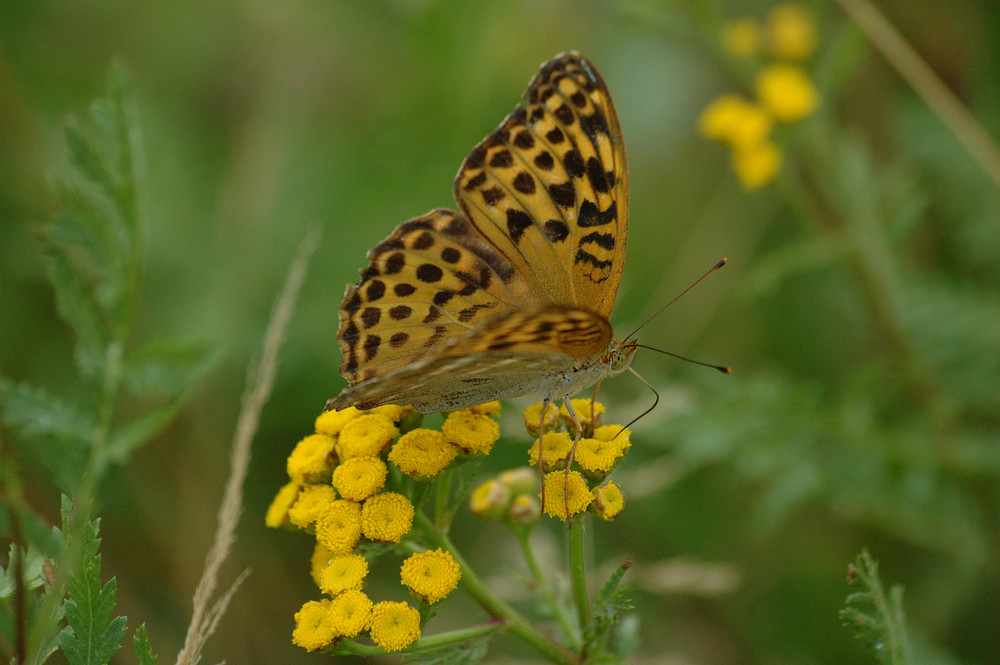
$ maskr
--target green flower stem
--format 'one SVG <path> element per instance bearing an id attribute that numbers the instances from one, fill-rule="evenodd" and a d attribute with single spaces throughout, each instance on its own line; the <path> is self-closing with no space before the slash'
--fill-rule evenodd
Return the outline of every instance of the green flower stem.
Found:
<path id="1" fill-rule="evenodd" d="M 461 568 L 462 576 L 459 585 L 492 616 L 502 620 L 508 632 L 553 662 L 563 665 L 577 665 L 579 661 L 565 646 L 544 635 L 533 627 L 527 619 L 496 596 L 485 586 L 445 533 L 436 528 L 422 512 L 418 511 L 415 517 L 432 547 L 439 547 L 450 552 Z"/>
<path id="2" fill-rule="evenodd" d="M 584 563 L 583 528 L 582 516 L 575 523 L 569 522 L 569 552 L 571 579 L 574 602 L 577 609 L 578 621 L 582 631 L 590 624 L 590 608 L 586 586 L 586 572 Z"/>
<path id="3" fill-rule="evenodd" d="M 560 624 L 565 635 L 578 646 L 582 643 L 581 631 L 573 622 L 565 608 L 561 603 L 557 602 L 556 597 L 541 570 L 529 541 L 530 530 L 525 528 L 518 528 L 514 530 L 526 562 L 540 594 L 549 606 L 553 615 Z"/>
<path id="4" fill-rule="evenodd" d="M 406 649 L 409 654 L 425 650 L 436 649 L 463 642 L 495 632 L 503 626 L 503 622 L 498 619 L 475 626 L 439 633 L 425 638 L 421 638 Z M 365 656 L 373 656 L 386 655 L 386 651 L 380 647 L 366 645 L 350 640 L 340 640 L 332 651 L 333 654 L 341 655 L 345 654 Z"/>

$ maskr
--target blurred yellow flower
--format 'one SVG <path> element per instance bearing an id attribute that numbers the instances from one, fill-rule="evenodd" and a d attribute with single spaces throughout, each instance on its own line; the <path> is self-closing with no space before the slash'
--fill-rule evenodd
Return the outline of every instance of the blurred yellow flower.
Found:
<path id="1" fill-rule="evenodd" d="M 372 601 L 362 592 L 356 589 L 349 589 L 336 596 L 330 604 L 330 622 L 335 635 L 349 638 L 353 638 L 368 628 L 370 624 L 373 605 Z"/>
<path id="2" fill-rule="evenodd" d="M 293 643 L 310 651 L 314 651 L 324 648 L 332 642 L 335 636 L 330 620 L 330 600 L 321 601 L 307 601 L 293 617 L 296 623 L 292 636 Z"/>
<path id="3" fill-rule="evenodd" d="M 767 112 L 760 106 L 736 94 L 726 94 L 716 99 L 707 106 L 698 119 L 698 127 L 703 136 L 735 146 L 739 146 L 759 143 L 769 136 L 773 123 Z"/>
<path id="4" fill-rule="evenodd" d="M 360 538 L 361 532 L 361 511 L 358 503 L 341 499 L 330 504 L 319 516 L 316 522 L 316 540 L 333 554 L 338 555 L 350 553 Z"/>
<path id="5" fill-rule="evenodd" d="M 379 456 L 383 450 L 388 448 L 392 440 L 400 433 L 391 420 L 383 415 L 375 413 L 367 413 L 350 421 L 343 428 L 336 443 L 336 450 L 341 462 L 356 456 Z"/>
<path id="6" fill-rule="evenodd" d="M 731 165 L 738 179 L 745 189 L 752 191 L 759 189 L 773 181 L 780 169 L 782 160 L 778 147 L 773 142 L 765 142 L 760 144 L 748 146 L 733 151 Z"/>
<path id="7" fill-rule="evenodd" d="M 332 480 L 333 487 L 339 492 L 340 496 L 351 501 L 362 501 L 380 491 L 384 485 L 387 475 L 387 467 L 380 457 L 364 456 L 356 456 L 348 459 L 334 469 Z"/>
<path id="8" fill-rule="evenodd" d="M 512 497 L 511 490 L 502 482 L 494 478 L 482 483 L 474 489 L 470 496 L 470 510 L 477 516 L 490 519 L 498 519 L 504 516 L 510 504 Z"/>
<path id="9" fill-rule="evenodd" d="M 413 407 L 396 405 L 383 405 L 363 412 L 366 413 L 375 414 L 384 416 L 394 423 L 398 423 L 403 416 L 407 411 L 412 410 Z"/>
<path id="10" fill-rule="evenodd" d="M 508 519 L 516 524 L 523 526 L 530 526 L 536 523 L 541 513 L 541 509 L 540 504 L 537 498 L 529 495 L 522 494 L 515 497 L 507 514 Z"/>
<path id="11" fill-rule="evenodd" d="M 624 507 L 625 500 L 620 488 L 615 482 L 610 482 L 606 485 L 598 487 L 594 490 L 594 502 L 590 505 L 590 510 L 606 520 L 611 520 L 615 519 Z"/>
<path id="12" fill-rule="evenodd" d="M 756 92 L 761 104 L 780 122 L 791 122 L 802 119 L 814 112 L 819 103 L 819 96 L 806 71 L 798 65 L 782 64 L 773 64 L 764 68 L 758 75 L 755 85 Z"/>
<path id="13" fill-rule="evenodd" d="M 543 507 L 546 514 L 564 520 L 587 509 L 593 499 L 593 496 L 580 473 L 573 471 L 565 470 L 546 474 L 543 491 L 544 501 Z"/>
<path id="14" fill-rule="evenodd" d="M 402 650 L 420 638 L 420 615 L 416 609 L 403 602 L 384 601 L 375 604 L 372 610 L 370 626 L 370 636 L 374 642 L 388 652 Z"/>
<path id="15" fill-rule="evenodd" d="M 758 21 L 754 18 L 746 17 L 727 22 L 723 27 L 721 40 L 724 49 L 731 54 L 742 57 L 753 55 L 760 50 L 763 39 L 761 27 Z"/>
<path id="16" fill-rule="evenodd" d="M 400 437 L 393 446 L 388 457 L 403 473 L 421 480 L 430 480 L 442 472 L 459 453 L 459 449 L 448 441 L 443 433 L 435 430 L 419 428 L 410 431 Z"/>
<path id="17" fill-rule="evenodd" d="M 349 589 L 361 589 L 369 570 L 367 560 L 363 557 L 353 553 L 332 557 L 322 572 L 319 588 L 325 593 L 334 596 Z"/>
<path id="18" fill-rule="evenodd" d="M 292 481 L 283 486 L 278 492 L 272 501 L 267 510 L 265 517 L 265 526 L 272 528 L 278 528 L 288 525 L 289 521 L 288 513 L 291 507 L 296 501 L 303 485 L 297 481 Z"/>
<path id="19" fill-rule="evenodd" d="M 773 54 L 781 58 L 793 60 L 801 60 L 813 55 L 818 45 L 815 22 L 811 13 L 802 5 L 795 3 L 786 3 L 774 7 L 769 13 L 767 21 L 767 37 L 768 47 Z"/>
<path id="20" fill-rule="evenodd" d="M 364 502 L 361 513 L 361 527 L 365 537 L 373 541 L 392 543 L 398 542 L 410 531 L 415 512 L 413 506 L 407 498 L 401 494 L 390 492 L 386 492 L 371 497 Z"/>
<path id="21" fill-rule="evenodd" d="M 305 482 L 324 482 L 329 480 L 333 462 L 332 454 L 335 442 L 334 438 L 324 434 L 312 434 L 299 441 L 287 459 L 287 472 L 290 479 Z"/>
<path id="22" fill-rule="evenodd" d="M 498 423 L 489 416 L 466 409 L 452 412 L 448 416 L 442 426 L 442 431 L 449 441 L 468 453 L 477 454 L 488 454 L 499 437 L 500 432 Z"/>
<path id="23" fill-rule="evenodd" d="M 401 567 L 401 583 L 409 588 L 416 598 L 427 604 L 437 603 L 453 591 L 461 577 L 461 569 L 450 553 L 438 548 L 437 549 L 413 554 L 404 561 Z"/>
<path id="24" fill-rule="evenodd" d="M 326 509 L 336 501 L 336 494 L 332 485 L 305 485 L 300 492 L 297 500 L 290 509 L 288 513 L 289 522 L 301 529 L 309 529 Z"/>

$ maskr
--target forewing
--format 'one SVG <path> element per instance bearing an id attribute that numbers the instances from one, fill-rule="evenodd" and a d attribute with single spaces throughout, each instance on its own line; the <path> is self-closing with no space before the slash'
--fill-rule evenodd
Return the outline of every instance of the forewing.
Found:
<path id="1" fill-rule="evenodd" d="M 587 310 L 551 306 L 527 311 L 516 311 L 490 319 L 483 326 L 463 337 L 444 343 L 431 354 L 388 373 L 351 386 L 327 404 L 327 408 L 338 409 L 353 405 L 359 408 L 371 408 L 384 404 L 410 404 L 425 413 L 464 408 L 495 399 L 505 399 L 539 391 L 547 394 L 562 376 L 587 363 L 606 350 L 612 334 L 610 324 L 601 316 Z"/>
<path id="2" fill-rule="evenodd" d="M 465 214 L 527 280 L 539 286 L 539 301 L 590 308 L 607 318 L 611 311 L 620 281 L 625 253 L 628 217 L 628 186 L 624 144 L 615 108 L 603 81 L 592 64 L 577 53 L 566 53 L 543 65 L 525 91 L 526 106 L 519 107 L 467 157 L 456 178 L 455 197 Z"/>
<path id="3" fill-rule="evenodd" d="M 359 284 L 348 286 L 339 314 L 340 322 L 338 340 L 343 356 L 341 374 L 352 384 L 384 375 L 427 356 L 440 344 L 465 336 L 487 317 L 512 311 L 525 296 L 526 286 L 506 259 L 484 240 L 461 214 L 446 210 L 437 210 L 402 224 L 387 238 L 368 252 L 369 266 L 362 270 Z"/>

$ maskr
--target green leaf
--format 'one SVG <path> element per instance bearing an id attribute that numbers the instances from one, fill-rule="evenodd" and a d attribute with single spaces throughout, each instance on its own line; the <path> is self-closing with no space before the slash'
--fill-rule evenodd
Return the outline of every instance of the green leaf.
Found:
<path id="1" fill-rule="evenodd" d="M 86 446 L 93 440 L 95 425 L 90 416 L 80 412 L 74 407 L 48 394 L 44 389 L 26 384 L 15 384 L 0 376 L 0 402 L 3 406 L 4 421 L 8 427 L 18 430 L 26 437 L 37 438 L 51 437 L 60 441 Z"/>
<path id="2" fill-rule="evenodd" d="M 118 427 L 111 435 L 104 451 L 104 461 L 108 462 L 121 463 L 125 462 L 133 451 L 146 443 L 167 425 L 184 403 L 180 400 L 173 400 L 168 403 L 148 410 L 134 419 L 130 422 Z"/>
<path id="3" fill-rule="evenodd" d="M 98 521 L 87 525 L 84 546 L 79 568 L 70 579 L 67 586 L 68 594 L 65 606 L 67 625 L 60 634 L 59 645 L 71 665 L 95 665 L 107 663 L 120 648 L 127 629 L 127 619 L 123 616 L 112 618 L 117 594 L 117 585 L 114 577 L 102 586 L 100 582 L 101 558 L 99 554 Z"/>
<path id="4" fill-rule="evenodd" d="M 878 571 L 878 564 L 865 549 L 857 558 L 849 571 L 849 583 L 859 585 L 862 590 L 847 596 L 845 608 L 839 613 L 842 624 L 854 630 L 855 638 L 865 643 L 880 665 L 910 665 L 912 649 L 907 634 L 902 600 L 903 588 L 895 584 L 886 595 Z"/>
<path id="5" fill-rule="evenodd" d="M 408 664 L 435 665 L 474 665 L 482 661 L 488 653 L 492 634 L 465 641 L 442 649 L 424 650 L 415 653 L 407 654 L 402 662 Z"/>
<path id="6" fill-rule="evenodd" d="M 103 365 L 108 341 L 103 320 L 96 301 L 96 296 L 79 271 L 72 265 L 66 252 L 57 245 L 49 245 L 47 253 L 47 265 L 49 277 L 55 292 L 57 311 L 59 315 L 72 329 L 76 337 L 75 357 L 79 369 L 84 376 L 96 380 L 100 375 L 100 370 Z"/>
<path id="7" fill-rule="evenodd" d="M 155 339 L 147 341 L 140 349 L 126 355 L 123 377 L 132 392 L 138 396 L 164 395 L 168 397 L 178 396 L 190 389 L 195 381 L 209 366 L 212 360 L 210 353 L 206 347 L 194 344 L 184 344 L 169 340 Z"/>
<path id="8" fill-rule="evenodd" d="M 6 599 L 12 597 L 16 588 L 16 573 L 14 563 L 15 556 L 19 554 L 24 557 L 22 563 L 24 587 L 27 591 L 40 587 L 46 583 L 43 573 L 43 565 L 48 558 L 29 543 L 26 550 L 11 542 L 9 549 L 8 561 L 10 562 L 6 568 L 0 565 L 0 599 Z"/>
<path id="9" fill-rule="evenodd" d="M 152 651 L 144 624 L 141 624 L 136 631 L 133 640 L 133 648 L 140 665 L 157 665 L 159 659 Z"/>

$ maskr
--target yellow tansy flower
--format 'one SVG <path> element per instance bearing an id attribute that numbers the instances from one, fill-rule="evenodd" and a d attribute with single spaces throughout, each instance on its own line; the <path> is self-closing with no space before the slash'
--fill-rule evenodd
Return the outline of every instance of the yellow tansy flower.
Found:
<path id="1" fill-rule="evenodd" d="M 416 598 L 428 604 L 434 604 L 446 597 L 456 587 L 461 575 L 460 567 L 449 552 L 439 549 L 416 553 L 407 558 L 401 566 L 401 583 L 409 588 Z"/>
<path id="2" fill-rule="evenodd" d="M 291 507 L 296 501 L 303 485 L 297 481 L 292 481 L 283 486 L 277 493 L 267 510 L 265 517 L 265 526 L 272 528 L 277 528 L 285 526 L 289 524 L 288 514 Z"/>
<path id="3" fill-rule="evenodd" d="M 602 477 L 608 474 L 623 455 L 625 451 L 622 446 L 613 441 L 604 441 L 593 438 L 582 438 L 578 443 L 574 460 L 589 476 Z"/>
<path id="4" fill-rule="evenodd" d="M 354 501 L 362 501 L 380 491 L 385 483 L 387 472 L 387 467 L 380 457 L 362 456 L 356 456 L 348 459 L 333 470 L 332 485 L 343 498 Z"/>
<path id="5" fill-rule="evenodd" d="M 341 499 L 334 502 L 323 511 L 316 521 L 316 540 L 333 554 L 338 555 L 350 553 L 357 543 L 360 537 L 362 529 L 361 518 L 361 511 L 357 503 Z"/>
<path id="6" fill-rule="evenodd" d="M 398 423 L 403 416 L 403 414 L 413 407 L 396 405 L 381 405 L 383 406 L 376 407 L 364 412 L 365 413 L 379 414 L 384 416 L 394 423 Z"/>
<path id="7" fill-rule="evenodd" d="M 805 59 L 815 52 L 818 42 L 813 16 L 801 5 L 794 3 L 788 3 L 776 6 L 769 12 L 767 24 L 767 36 L 769 49 L 778 57 L 795 60 Z"/>
<path id="8" fill-rule="evenodd" d="M 619 486 L 613 482 L 610 482 L 606 485 L 598 487 L 594 490 L 594 500 L 589 509 L 607 521 L 615 519 L 624 507 L 625 500 L 623 495 Z"/>
<path id="9" fill-rule="evenodd" d="M 423 480 L 430 480 L 442 472 L 459 453 L 459 449 L 448 442 L 444 434 L 435 430 L 419 428 L 403 434 L 393 446 L 387 458 L 399 467 L 407 475 Z"/>
<path id="10" fill-rule="evenodd" d="M 770 134 L 773 123 L 767 112 L 760 106 L 736 94 L 726 94 L 716 99 L 707 106 L 698 119 L 698 127 L 703 136 L 737 146 L 756 144 L 766 139 Z"/>
<path id="11" fill-rule="evenodd" d="M 349 589 L 361 589 L 369 569 L 365 558 L 356 554 L 347 554 L 332 557 L 322 572 L 319 588 L 325 593 L 334 596 Z"/>
<path id="12" fill-rule="evenodd" d="M 503 483 L 496 479 L 491 479 L 482 483 L 474 489 L 470 496 L 470 509 L 475 515 L 490 519 L 498 519 L 506 514 L 512 498 L 512 494 L 509 488 Z"/>
<path id="13" fill-rule="evenodd" d="M 393 543 L 398 542 L 408 533 L 412 525 L 414 514 L 414 507 L 404 495 L 391 492 L 386 492 L 371 497 L 364 502 L 361 514 L 361 524 L 364 536 L 373 541 Z"/>
<path id="14" fill-rule="evenodd" d="M 721 41 L 724 49 L 731 54 L 743 57 L 755 54 L 760 50 L 763 39 L 761 27 L 758 21 L 753 18 L 747 17 L 729 21 L 723 26 L 722 37 Z"/>
<path id="15" fill-rule="evenodd" d="M 406 603 L 400 602 L 385 601 L 373 605 L 370 626 L 370 635 L 372 640 L 386 651 L 398 651 L 406 648 L 420 637 L 420 616 L 418 611 Z"/>
<path id="16" fill-rule="evenodd" d="M 498 417 L 501 410 L 501 402 L 496 400 L 472 407 L 467 410 L 477 413 L 487 415 L 494 417 Z"/>
<path id="17" fill-rule="evenodd" d="M 570 402 L 580 422 L 584 432 L 590 432 L 595 425 L 600 425 L 600 419 L 605 410 L 604 404 L 598 402 L 594 402 L 592 398 L 585 398 L 581 399 L 571 399 Z M 564 402 L 560 408 L 560 412 L 563 418 L 567 431 L 571 434 L 575 434 L 575 426 L 570 416 L 569 411 Z"/>
<path id="18" fill-rule="evenodd" d="M 365 413 L 347 423 L 342 429 L 336 444 L 336 450 L 341 462 L 355 456 L 380 456 L 383 450 L 387 449 L 399 432 L 391 420 L 383 415 L 375 413 Z"/>
<path id="19" fill-rule="evenodd" d="M 529 450 L 530 465 L 535 466 L 539 461 L 539 448 L 541 448 L 542 470 L 549 471 L 564 468 L 574 440 L 566 432 L 547 432 L 541 440 L 536 440 Z"/>
<path id="20" fill-rule="evenodd" d="M 336 494 L 332 485 L 305 485 L 300 492 L 297 500 L 289 510 L 288 515 L 289 521 L 298 528 L 305 529 L 311 528 L 320 515 L 332 504 L 336 501 Z"/>
<path id="21" fill-rule="evenodd" d="M 442 431 L 448 440 L 468 453 L 477 454 L 488 454 L 499 437 L 500 432 L 498 423 L 489 416 L 464 409 L 449 414 L 442 426 Z"/>
<path id="22" fill-rule="evenodd" d="M 605 425 L 595 428 L 592 437 L 603 441 L 614 441 L 623 446 L 626 451 L 630 446 L 630 439 L 631 433 L 629 429 L 621 427 L 621 425 L 614 424 L 610 425 Z"/>
<path id="23" fill-rule="evenodd" d="M 310 562 L 310 574 L 318 589 L 321 583 L 323 571 L 329 562 L 335 556 L 328 549 L 321 544 L 317 542 L 314 547 Z"/>
<path id="24" fill-rule="evenodd" d="M 525 421 L 526 428 L 531 435 L 536 436 L 540 430 L 540 420 L 544 404 L 543 402 L 539 402 L 526 408 L 523 413 Z M 546 432 L 557 429 L 561 420 L 560 410 L 554 405 L 550 403 L 545 413 L 545 417 L 544 428 Z"/>
<path id="25" fill-rule="evenodd" d="M 321 601 L 307 601 L 294 616 L 296 624 L 292 636 L 293 643 L 310 651 L 314 651 L 324 648 L 332 642 L 335 636 L 330 620 L 330 600 Z"/>
<path id="26" fill-rule="evenodd" d="M 324 482 L 329 480 L 333 462 L 332 455 L 335 439 L 324 434 L 313 434 L 302 439 L 294 448 L 287 461 L 287 471 L 290 479 L 305 482 Z"/>
<path id="27" fill-rule="evenodd" d="M 544 484 L 544 511 L 549 515 L 564 520 L 585 510 L 594 499 L 580 472 L 564 470 L 546 474 Z"/>
<path id="28" fill-rule="evenodd" d="M 772 64 L 764 68 L 759 74 L 755 83 L 755 89 L 760 103 L 780 122 L 791 122 L 802 119 L 814 112 L 819 103 L 819 95 L 804 69 L 798 65 L 782 64 Z"/>
<path id="29" fill-rule="evenodd" d="M 330 607 L 330 622 L 335 635 L 353 638 L 368 628 L 370 624 L 373 605 L 372 601 L 361 591 L 354 589 L 349 589 L 339 594 L 332 601 Z"/>
<path id="30" fill-rule="evenodd" d="M 734 150 L 731 159 L 731 166 L 739 181 L 746 190 L 757 190 L 773 181 L 780 170 L 782 160 L 780 150 L 773 142 L 765 142 L 754 146 L 748 146 Z"/>
<path id="31" fill-rule="evenodd" d="M 336 437 L 347 423 L 364 413 L 352 406 L 341 410 L 335 410 L 325 411 L 316 418 L 314 427 L 317 433 L 324 434 L 329 436 Z"/>

